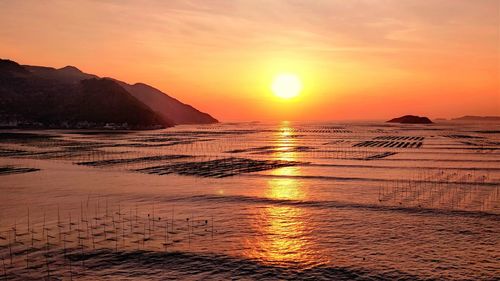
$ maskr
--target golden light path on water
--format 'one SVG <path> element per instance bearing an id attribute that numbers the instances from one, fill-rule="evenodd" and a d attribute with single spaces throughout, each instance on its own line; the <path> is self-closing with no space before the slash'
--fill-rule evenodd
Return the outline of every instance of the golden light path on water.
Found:
<path id="1" fill-rule="evenodd" d="M 253 225 L 256 232 L 254 239 L 250 239 L 248 246 L 251 250 L 246 253 L 249 258 L 257 259 L 264 263 L 278 265 L 292 262 L 293 263 L 297 262 L 303 265 L 311 264 L 317 264 L 320 260 L 312 249 L 313 240 L 308 238 L 310 233 L 306 213 L 302 208 L 293 206 L 281 206 L 278 204 L 270 204 L 261 208 Z M 301 174 L 300 167 L 286 167 L 272 171 L 272 175 L 280 176 L 286 176 L 281 178 L 273 178 L 267 181 L 267 186 L 262 197 L 275 200 L 307 200 L 308 196 L 307 189 L 301 181 L 292 177 L 285 177 L 288 176 L 296 176 Z M 272 157 L 277 160 L 294 161 L 300 161 L 297 154 L 293 149 L 296 145 L 296 139 L 293 137 L 291 129 L 287 123 L 283 123 L 282 127 L 276 135 L 276 139 L 275 144 L 278 148 Z"/>

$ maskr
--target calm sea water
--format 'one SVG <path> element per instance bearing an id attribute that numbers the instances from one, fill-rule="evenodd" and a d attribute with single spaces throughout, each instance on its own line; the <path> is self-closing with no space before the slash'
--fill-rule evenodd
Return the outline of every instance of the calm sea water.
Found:
<path id="1" fill-rule="evenodd" d="M 41 279 L 87 280 L 242 279 L 300 279 L 381 280 L 386 279 L 493 280 L 500 275 L 500 126 L 496 124 L 481 125 L 446 123 L 431 125 L 391 125 L 383 123 L 283 123 L 274 124 L 252 123 L 227 123 L 203 126 L 181 126 L 165 130 L 136 132 L 42 131 L 21 132 L 3 131 L 0 144 L 0 166 L 14 168 L 35 168 L 41 170 L 24 173 L 9 171 L 0 174 L 0 253 L 2 258 L 0 273 L 6 280 Z"/>

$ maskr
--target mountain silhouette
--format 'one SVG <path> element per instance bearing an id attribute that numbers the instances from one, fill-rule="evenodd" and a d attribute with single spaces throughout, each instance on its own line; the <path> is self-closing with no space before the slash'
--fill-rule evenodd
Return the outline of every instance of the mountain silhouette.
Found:
<path id="1" fill-rule="evenodd" d="M 218 121 L 207 113 L 203 113 L 191 106 L 183 103 L 159 90 L 153 87 L 143 83 L 138 83 L 131 85 L 125 82 L 112 78 L 108 78 L 115 81 L 133 96 L 163 117 L 166 120 L 171 120 L 175 125 L 190 124 L 202 124 L 217 123 Z M 84 73 L 74 66 L 68 66 L 58 69 L 34 66 L 27 66 L 28 69 L 38 76 L 49 79 L 56 79 L 71 83 L 77 83 L 84 79 L 99 78 L 96 75 Z"/>
<path id="2" fill-rule="evenodd" d="M 133 85 L 130 85 L 124 82 L 119 81 L 117 82 L 135 97 L 165 118 L 171 120 L 176 124 L 202 124 L 217 123 L 218 121 L 207 113 L 203 113 L 191 106 L 183 103 L 169 96 L 157 89 L 146 84 L 141 83 L 137 83 Z"/>
<path id="3" fill-rule="evenodd" d="M 465 121 L 470 122 L 499 122 L 500 120 L 500 116 L 473 116 L 468 115 L 457 118 L 450 119 L 453 121 Z"/>
<path id="4" fill-rule="evenodd" d="M 416 116 L 412 115 L 406 115 L 404 116 L 392 119 L 386 122 L 394 123 L 413 124 L 429 124 L 433 123 L 429 118 L 425 117 Z"/>
<path id="5" fill-rule="evenodd" d="M 0 59 L 0 121 L 19 124 L 30 127 L 72 128 L 83 127 L 103 127 L 110 123 L 115 125 L 124 123 L 126 128 L 142 129 L 166 127 L 181 124 L 202 124 L 219 122 L 208 114 L 201 112 L 189 105 L 183 103 L 146 84 L 138 83 L 133 85 L 111 78 L 100 78 L 96 75 L 85 73 L 72 65 L 57 69 L 52 67 L 21 65 L 13 61 Z"/>

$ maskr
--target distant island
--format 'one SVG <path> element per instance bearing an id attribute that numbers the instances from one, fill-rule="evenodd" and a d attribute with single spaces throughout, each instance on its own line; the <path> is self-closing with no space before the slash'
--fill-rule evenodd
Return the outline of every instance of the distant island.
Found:
<path id="1" fill-rule="evenodd" d="M 404 116 L 392 119 L 386 122 L 393 123 L 413 124 L 430 124 L 434 123 L 429 119 L 430 118 L 417 116 L 411 115 L 406 115 Z"/>
<path id="2" fill-rule="evenodd" d="M 494 122 L 500 122 L 500 116 L 464 116 L 462 117 L 450 119 L 453 121 L 466 121 L 475 122 L 479 121 Z"/>
<path id="3" fill-rule="evenodd" d="M 142 83 L 131 85 L 112 78 L 101 78 L 95 75 L 85 73 L 72 66 L 68 66 L 58 69 L 49 67 L 21 65 L 11 60 L 0 59 L 0 127 L 9 128 L 46 128 L 79 129 L 93 128 L 106 129 L 155 129 L 169 127 L 182 124 L 206 124 L 218 122 L 215 118 L 175 99 L 155 88 Z"/>

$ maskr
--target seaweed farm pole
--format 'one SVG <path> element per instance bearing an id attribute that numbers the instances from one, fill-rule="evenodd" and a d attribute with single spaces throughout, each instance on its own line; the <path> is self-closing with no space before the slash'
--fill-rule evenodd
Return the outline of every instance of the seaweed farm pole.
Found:
<path id="1" fill-rule="evenodd" d="M 9 246 L 10 263 L 11 266 L 13 262 L 12 252 L 12 248 L 11 235 L 9 230 L 8 234 Z"/>
<path id="2" fill-rule="evenodd" d="M 116 227 L 114 215 L 113 213 L 112 218 L 113 225 L 115 236 L 115 252 L 117 252 L 118 244 L 118 238 L 119 236 L 118 231 Z"/>
<path id="3" fill-rule="evenodd" d="M 60 214 L 60 208 L 58 203 L 58 212 L 57 216 L 58 214 L 58 220 L 57 225 L 59 236 L 58 234 L 59 238 L 59 242 L 61 242 L 61 229 Z"/>
<path id="4" fill-rule="evenodd" d="M 45 230 L 46 214 L 44 209 L 43 220 L 42 233 L 42 237 L 46 236 L 45 235 Z"/>
<path id="5" fill-rule="evenodd" d="M 17 222 L 18 221 L 14 220 L 14 225 L 13 229 L 14 235 L 14 243 L 17 243 Z"/>
<path id="6" fill-rule="evenodd" d="M 135 215 L 135 224 L 139 223 L 137 222 L 138 220 L 138 206 L 136 202 L 136 208 L 135 212 L 136 210 Z"/>
<path id="7" fill-rule="evenodd" d="M 104 220 L 104 237 L 106 241 L 107 239 L 106 226 L 107 222 L 108 210 L 108 201 L 106 197 L 106 206 Z"/>
<path id="8" fill-rule="evenodd" d="M 172 211 L 171 222 L 171 227 L 173 233 L 174 230 L 174 207 L 172 207 Z"/>
<path id="9" fill-rule="evenodd" d="M 164 245 L 165 249 L 165 253 L 168 249 L 168 243 L 167 245 L 168 241 L 168 220 L 165 220 L 165 241 Z"/>
<path id="10" fill-rule="evenodd" d="M 26 269 L 29 270 L 29 250 L 28 246 L 29 247 L 27 243 L 26 246 Z"/>
<path id="11" fill-rule="evenodd" d="M 31 232 L 31 246 L 33 249 L 34 245 L 34 230 L 32 227 Z"/>
<path id="12" fill-rule="evenodd" d="M 80 222 L 79 225 L 79 229 L 78 233 L 79 237 L 79 241 L 81 252 L 82 257 L 83 257 L 84 251 L 84 246 L 82 240 L 81 231 L 82 233 L 81 224 Z M 84 258 L 82 258 L 82 268 L 84 265 Z"/>
<path id="13" fill-rule="evenodd" d="M 146 237 L 147 237 L 146 234 L 146 222 L 143 222 L 143 249 L 145 249 Z M 149 217 L 148 220 L 149 222 Z"/>
<path id="14" fill-rule="evenodd" d="M 155 216 L 155 203 L 153 200 L 152 213 L 152 223 L 153 233 L 155 229 L 155 220 L 154 222 Z"/>
<path id="15" fill-rule="evenodd" d="M 133 221 L 132 216 L 132 207 L 130 207 L 129 214 L 129 218 L 130 230 L 130 234 L 131 236 L 133 232 L 132 223 L 132 219 Z"/>
<path id="16" fill-rule="evenodd" d="M 191 236 L 190 229 L 190 225 L 189 218 L 190 217 L 186 218 L 187 224 L 188 238 L 188 242 L 190 248 L 190 243 L 191 245 L 190 240 Z"/>
<path id="17" fill-rule="evenodd" d="M 124 218 L 120 218 L 122 225 L 121 229 L 122 231 L 122 245 L 124 248 L 125 244 L 125 216 L 123 217 Z M 121 215 L 119 216 L 121 217 Z M 124 214 L 125 215 L 125 212 Z"/>
<path id="18" fill-rule="evenodd" d="M 66 260 L 66 234 L 64 234 L 63 243 L 63 252 L 64 260 Z"/>
<path id="19" fill-rule="evenodd" d="M 72 266 L 71 259 L 69 259 L 69 266 L 70 280 L 72 280 Z"/>
<path id="20" fill-rule="evenodd" d="M 151 237 L 151 220 L 150 215 L 149 213 L 147 218 L 148 222 L 148 238 Z"/>
<path id="21" fill-rule="evenodd" d="M 28 243 L 26 243 L 26 269 L 29 269 L 29 254 Z M 28 216 L 27 217 L 27 233 L 29 236 L 30 230 L 30 215 L 29 208 L 28 206 L 27 212 Z"/>
<path id="22" fill-rule="evenodd" d="M 89 224 L 88 209 L 88 205 L 87 203 L 87 207 L 85 215 L 86 231 L 86 237 L 87 241 L 89 241 L 90 238 L 89 231 L 90 233 L 89 228 Z M 86 242 L 89 243 L 90 243 L 90 242 Z"/>
<path id="23" fill-rule="evenodd" d="M 95 249 L 95 239 L 92 224 L 90 227 L 90 232 L 92 237 L 92 241 L 93 249 Z M 97 228 L 97 223 L 96 226 Z"/>
<path id="24" fill-rule="evenodd" d="M 47 235 L 46 239 L 47 239 L 46 247 L 46 251 L 45 255 L 46 259 L 47 277 L 48 280 L 50 280 L 50 272 L 48 256 L 49 240 L 49 235 L 47 230 Z"/>

